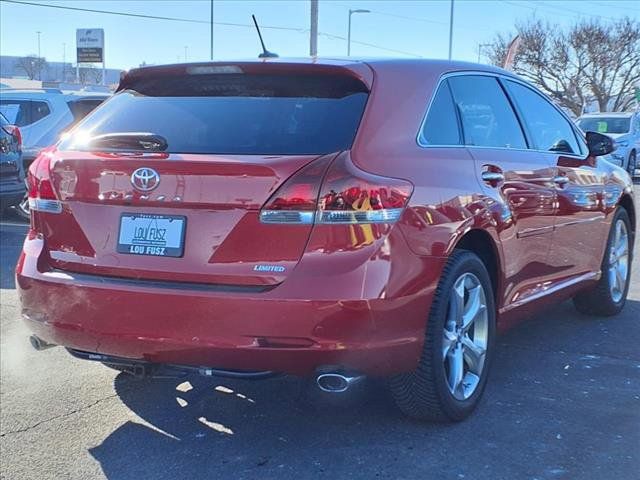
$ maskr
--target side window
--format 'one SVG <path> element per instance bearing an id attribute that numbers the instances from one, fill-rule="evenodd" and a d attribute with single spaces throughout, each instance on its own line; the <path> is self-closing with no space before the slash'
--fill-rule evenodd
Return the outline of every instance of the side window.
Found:
<path id="1" fill-rule="evenodd" d="M 50 110 L 48 104 L 42 101 L 31 101 L 31 122 L 29 123 L 34 123 L 40 120 L 50 114 Z"/>
<path id="2" fill-rule="evenodd" d="M 549 101 L 533 90 L 521 84 L 506 80 L 508 89 L 523 118 L 533 142 L 532 148 L 548 151 L 579 154 L 581 151 L 578 145 L 573 128 L 569 123 L 553 106 Z"/>
<path id="3" fill-rule="evenodd" d="M 465 144 L 474 146 L 527 149 L 526 141 L 518 120 L 502 88 L 496 78 L 488 76 L 470 75 L 456 76 L 449 79 L 454 99 L 461 117 Z"/>
<path id="4" fill-rule="evenodd" d="M 27 125 L 31 123 L 30 118 L 31 118 L 30 111 L 30 102 L 27 100 L 1 99 L 0 102 L 0 111 L 7 119 L 9 123 L 19 127 Z"/>
<path id="5" fill-rule="evenodd" d="M 419 138 L 419 144 L 424 145 L 444 146 L 453 145 L 461 145 L 461 139 L 455 107 L 449 86 L 447 81 L 442 81 L 431 104 Z"/>

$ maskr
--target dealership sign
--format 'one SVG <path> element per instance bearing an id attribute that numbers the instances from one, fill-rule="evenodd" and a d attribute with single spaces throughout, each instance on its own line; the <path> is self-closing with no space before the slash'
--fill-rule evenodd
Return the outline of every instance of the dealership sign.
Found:
<path id="1" fill-rule="evenodd" d="M 100 63 L 104 62 L 104 29 L 77 29 L 76 34 L 77 58 L 77 63 Z"/>

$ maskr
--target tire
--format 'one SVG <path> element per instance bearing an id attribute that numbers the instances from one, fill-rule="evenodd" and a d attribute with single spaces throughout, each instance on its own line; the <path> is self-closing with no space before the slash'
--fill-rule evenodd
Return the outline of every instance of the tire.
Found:
<path id="1" fill-rule="evenodd" d="M 455 250 L 444 267 L 439 284 L 436 290 L 427 322 L 423 351 L 417 368 L 412 372 L 395 376 L 390 379 L 390 388 L 397 405 L 404 414 L 417 419 L 442 422 L 452 422 L 461 421 L 472 413 L 477 406 L 483 394 L 491 364 L 494 346 L 496 312 L 492 285 L 487 269 L 478 256 L 471 252 L 463 250 Z M 471 306 L 471 294 L 467 295 L 467 284 L 482 286 L 485 307 L 483 313 L 478 313 L 466 339 L 479 343 L 484 338 L 485 352 L 480 369 L 476 369 L 476 380 L 470 381 L 471 366 L 466 357 L 471 351 L 460 337 L 455 342 L 451 339 L 460 334 L 452 333 L 453 319 L 459 317 L 450 305 L 455 305 L 454 298 L 459 288 L 455 289 L 463 277 L 465 293 L 461 305 L 464 312 Z M 456 389 L 456 394 L 451 388 L 452 365 L 460 351 L 464 352 L 461 362 L 463 378 L 469 383 L 460 381 L 461 389 Z M 470 384 L 475 386 L 472 391 L 466 387 Z M 456 332 L 461 327 L 456 323 Z"/>
<path id="2" fill-rule="evenodd" d="M 574 304 L 578 311 L 586 315 L 611 316 L 618 314 L 624 307 L 630 283 L 632 258 L 632 232 L 629 217 L 625 208 L 618 207 L 613 217 L 601 266 L 602 275 L 596 286 L 575 295 L 573 299 Z M 625 282 L 622 288 L 614 286 L 615 280 L 612 252 L 618 238 L 618 229 L 622 225 L 626 234 L 626 271 L 623 276 Z M 622 254 L 622 249 L 618 248 L 618 266 L 625 261 Z"/>
<path id="3" fill-rule="evenodd" d="M 633 150 L 630 154 L 628 162 L 627 170 L 633 180 L 635 172 L 637 165 L 637 155 L 635 150 Z"/>

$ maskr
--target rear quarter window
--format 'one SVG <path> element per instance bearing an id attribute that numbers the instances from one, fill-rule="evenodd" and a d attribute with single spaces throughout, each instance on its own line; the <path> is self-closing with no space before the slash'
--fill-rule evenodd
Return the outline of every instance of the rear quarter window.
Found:
<path id="1" fill-rule="evenodd" d="M 97 111 L 89 115 L 74 131 L 74 135 L 62 142 L 61 149 L 83 149 L 82 139 L 104 134 L 143 132 L 165 137 L 168 145 L 167 152 L 176 153 L 250 154 L 261 155 L 326 154 L 351 148 L 368 96 L 367 88 L 355 78 L 343 76 L 313 75 L 261 75 L 227 74 L 221 75 L 176 76 L 143 79 L 110 99 Z"/>
<path id="2" fill-rule="evenodd" d="M 455 106 L 447 80 L 441 82 L 431 104 L 419 136 L 419 143 L 424 146 L 445 146 L 460 145 L 462 142 Z"/>

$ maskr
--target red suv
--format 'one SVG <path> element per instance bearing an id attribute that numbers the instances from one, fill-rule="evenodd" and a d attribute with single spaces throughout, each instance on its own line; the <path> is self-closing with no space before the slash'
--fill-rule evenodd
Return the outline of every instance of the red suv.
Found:
<path id="1" fill-rule="evenodd" d="M 31 226 L 16 270 L 23 317 L 34 333 L 31 341 L 38 349 L 61 344 L 77 357 L 96 360 L 139 375 L 171 370 L 256 379 L 278 373 L 313 376 L 322 390 L 340 393 L 365 376 L 387 377 L 400 409 L 414 418 L 461 420 L 475 408 L 485 386 L 495 348 L 495 334 L 544 305 L 572 297 L 579 311 L 612 316 L 623 308 L 628 289 L 636 219 L 631 180 L 625 171 L 597 157 L 613 150 L 609 138 L 590 131 L 585 137 L 562 112 L 533 87 L 504 70 L 472 64 L 420 60 L 340 61 L 312 59 L 158 66 L 129 71 L 116 93 L 55 146 L 42 154 L 29 171 Z"/>

